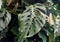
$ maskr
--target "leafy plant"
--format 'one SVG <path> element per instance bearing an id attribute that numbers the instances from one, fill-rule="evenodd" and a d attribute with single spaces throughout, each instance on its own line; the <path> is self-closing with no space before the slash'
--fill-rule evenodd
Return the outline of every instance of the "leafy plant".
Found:
<path id="1" fill-rule="evenodd" d="M 35 42 L 36 40 L 37 39 L 32 40 L 31 38 L 35 36 L 35 35 L 42 39 L 43 41 L 44 42 L 55 42 L 55 38 L 59 36 L 60 36 L 60 14 L 58 8 L 58 4 L 56 4 L 54 5 L 52 1 L 53 0 L 47 0 L 44 2 L 43 0 L 42 1 L 43 2 L 45 3 L 39 3 L 40 1 L 38 2 L 39 1 L 35 2 L 36 0 L 33 1 L 33 3 L 30 3 L 29 0 L 28 1 L 26 0 L 15 0 L 17 1 L 13 0 L 2 0 L 2 4 L 3 3 L 1 7 L 0 14 L 0 39 L 1 39 L 5 36 L 8 31 L 13 32 L 13 33 L 15 36 L 15 41 L 13 42 Z M 56 42 L 58 42 L 57 40 Z M 28 39 L 29 38 L 31 39 Z"/>

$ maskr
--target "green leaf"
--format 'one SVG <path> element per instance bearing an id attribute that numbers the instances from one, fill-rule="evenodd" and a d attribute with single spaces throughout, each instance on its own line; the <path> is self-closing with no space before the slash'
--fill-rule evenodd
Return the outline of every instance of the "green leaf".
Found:
<path id="1" fill-rule="evenodd" d="M 45 7 L 43 9 L 42 8 L 40 8 L 42 6 L 43 7 L 43 5 L 40 4 L 40 5 L 39 4 L 31 5 L 31 6 L 27 7 L 27 9 L 23 13 L 18 15 L 18 20 L 19 20 L 19 32 L 20 32 L 20 42 L 23 42 L 23 39 L 27 38 L 28 37 L 34 36 L 37 33 L 41 30 L 41 28 L 44 26 L 46 17 L 44 16 L 45 14 L 44 12 L 46 11 L 44 10 Z M 40 9 L 42 9 L 40 10 Z M 42 10 L 42 11 L 41 11 Z M 43 11 L 44 11 L 44 12 Z"/>
<path id="2" fill-rule="evenodd" d="M 40 31 L 38 34 L 41 39 L 42 37 L 43 42 L 47 42 L 47 36 L 43 33 L 45 32 Z"/>
<path id="3" fill-rule="evenodd" d="M 14 35 L 18 36 L 18 34 L 17 27 L 12 27 L 11 32 L 13 32 Z"/>
<path id="4" fill-rule="evenodd" d="M 56 36 L 60 36 L 60 16 L 58 15 L 57 14 L 56 20 L 54 26 L 54 32 Z"/>
<path id="5" fill-rule="evenodd" d="M 7 27 L 11 19 L 11 15 L 10 14 L 7 10 L 3 9 L 4 10 L 0 10 L 0 39 L 4 36 L 7 31 L 8 28 Z"/>
<path id="6" fill-rule="evenodd" d="M 7 10 L 3 9 L 2 11 L 4 12 L 0 12 L 0 30 L 1 32 L 4 28 L 5 30 L 5 26 L 6 28 L 9 23 L 11 19 L 11 15 L 10 14 Z"/>
<path id="7" fill-rule="evenodd" d="M 54 30 L 53 26 L 50 26 L 48 22 L 45 24 L 44 32 L 45 31 L 46 32 L 48 37 L 49 37 L 49 42 L 54 42 Z"/>

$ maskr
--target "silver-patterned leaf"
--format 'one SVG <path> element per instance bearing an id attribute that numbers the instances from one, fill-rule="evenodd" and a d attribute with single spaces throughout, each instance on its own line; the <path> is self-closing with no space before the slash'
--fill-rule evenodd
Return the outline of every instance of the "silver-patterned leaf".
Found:
<path id="1" fill-rule="evenodd" d="M 11 17 L 10 13 L 6 10 L 4 8 L 3 12 L 0 13 L 1 17 L 0 15 L 0 30 L 1 32 L 4 28 L 5 30 L 5 26 L 6 28 L 9 23 L 11 19 Z"/>
<path id="2" fill-rule="evenodd" d="M 44 6 L 40 4 L 41 5 L 38 4 L 34 4 L 36 5 L 32 5 L 28 7 L 27 8 L 23 13 L 18 15 L 19 23 L 20 28 L 19 26 L 20 38 L 20 42 L 23 42 L 23 39 L 27 38 L 25 37 L 29 37 L 33 36 L 40 31 L 43 26 L 44 26 L 46 17 L 44 15 L 46 10 L 44 10 L 46 8 Z M 43 9 L 42 8 L 43 6 Z M 43 14 L 42 15 L 42 13 L 43 13 Z"/>

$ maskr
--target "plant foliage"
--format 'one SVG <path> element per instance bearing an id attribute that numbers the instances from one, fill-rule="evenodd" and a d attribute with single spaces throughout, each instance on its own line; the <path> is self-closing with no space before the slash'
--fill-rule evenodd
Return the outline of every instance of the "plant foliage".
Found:
<path id="1" fill-rule="evenodd" d="M 0 8 L 1 6 L 0 11 L 0 41 L 4 36 L 5 38 L 5 36 L 8 31 L 12 32 L 15 36 L 15 38 L 14 42 L 41 42 L 39 41 L 35 41 L 39 38 L 34 38 L 35 35 L 42 39 L 43 42 L 56 42 L 60 42 L 58 41 L 60 39 L 57 38 L 59 38 L 60 34 L 60 11 L 59 13 L 60 10 L 58 10 L 59 4 L 55 4 L 51 1 L 53 0 L 45 0 L 47 1 L 43 0 L 42 1 L 40 0 L 41 1 L 36 0 L 38 1 L 34 0 L 32 2 L 29 0 L 1 0 Z M 57 39 L 59 39 L 58 40 L 57 40 L 55 41 L 55 39 Z M 12 15 L 13 13 L 13 17 Z M 43 3 L 40 3 L 41 2 Z"/>

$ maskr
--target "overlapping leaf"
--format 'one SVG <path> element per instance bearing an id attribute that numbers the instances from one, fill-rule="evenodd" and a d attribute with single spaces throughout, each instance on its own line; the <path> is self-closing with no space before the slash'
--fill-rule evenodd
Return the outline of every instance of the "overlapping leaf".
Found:
<path id="1" fill-rule="evenodd" d="M 39 35 L 40 38 L 42 38 L 43 42 L 47 42 L 47 38 L 44 32 L 42 31 L 40 31 L 38 35 Z"/>
<path id="2" fill-rule="evenodd" d="M 0 15 L 0 31 L 4 29 L 6 26 L 7 28 L 7 26 L 9 23 L 11 19 L 11 17 L 10 13 L 6 10 L 4 8 L 3 13 L 1 10 Z"/>
<path id="3" fill-rule="evenodd" d="M 0 10 L 0 40 L 1 38 L 5 33 L 7 31 L 7 27 L 11 19 L 11 15 L 10 14 L 7 10 L 3 9 L 4 10 Z"/>
<path id="4" fill-rule="evenodd" d="M 58 36 L 60 36 L 60 16 L 58 15 L 57 14 L 56 20 L 54 26 L 54 30 L 55 28 L 54 33 L 55 37 Z"/>

